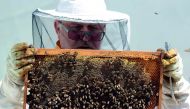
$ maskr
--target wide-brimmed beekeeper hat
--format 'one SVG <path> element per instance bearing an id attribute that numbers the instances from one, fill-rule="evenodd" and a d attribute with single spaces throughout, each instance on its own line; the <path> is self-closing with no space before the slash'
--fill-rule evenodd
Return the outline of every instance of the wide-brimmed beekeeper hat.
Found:
<path id="1" fill-rule="evenodd" d="M 36 9 L 33 13 L 32 16 L 32 27 L 33 39 L 34 47 L 47 48 L 53 48 L 56 46 L 56 42 L 59 40 L 55 31 L 54 24 L 55 20 L 67 21 L 72 22 L 87 23 L 106 24 L 105 34 L 103 40 L 101 41 L 101 45 L 100 49 L 113 50 L 129 50 L 130 32 L 130 20 L 128 15 L 127 14 L 109 10 L 107 9 L 106 4 L 104 0 L 60 0 L 60 1 L 55 9 L 49 10 Z"/>
<path id="2" fill-rule="evenodd" d="M 38 9 L 35 11 L 42 12 L 37 14 L 43 14 L 48 16 L 61 17 L 70 21 L 74 20 L 75 21 L 88 22 L 92 22 L 93 24 L 93 21 L 98 22 L 96 21 L 103 22 L 107 22 L 120 20 L 124 20 L 129 18 L 127 14 L 124 14 L 122 13 L 109 10 L 106 7 L 106 5 L 104 0 L 60 0 L 59 4 L 58 4 L 56 9 L 50 10 L 44 10 Z"/>

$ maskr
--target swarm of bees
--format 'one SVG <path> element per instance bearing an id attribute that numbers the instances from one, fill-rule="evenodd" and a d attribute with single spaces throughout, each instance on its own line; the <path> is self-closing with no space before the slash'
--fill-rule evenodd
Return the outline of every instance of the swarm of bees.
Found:
<path id="1" fill-rule="evenodd" d="M 36 59 L 35 67 L 29 72 L 28 77 L 28 86 L 27 103 L 30 109 L 146 109 L 151 103 L 151 99 L 155 93 L 153 92 L 158 92 L 158 88 L 155 88 L 155 84 L 150 79 L 149 75 L 144 72 L 143 65 L 140 63 L 130 61 L 117 57 L 113 58 L 109 57 L 82 57 L 76 58 L 77 54 L 76 52 L 73 54 L 69 53 L 65 53 L 61 55 L 54 56 Z"/>

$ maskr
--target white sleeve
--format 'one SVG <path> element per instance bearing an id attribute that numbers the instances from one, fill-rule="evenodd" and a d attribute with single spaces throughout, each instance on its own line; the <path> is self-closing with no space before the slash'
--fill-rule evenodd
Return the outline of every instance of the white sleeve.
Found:
<path id="1" fill-rule="evenodd" d="M 190 84 L 183 78 L 181 78 L 181 80 L 175 84 L 174 83 L 173 87 L 175 98 L 175 100 L 172 97 L 170 87 L 169 85 L 165 80 L 163 86 L 163 90 L 162 99 L 163 97 L 162 104 L 162 109 L 190 109 Z M 177 103 L 175 102 L 176 99 Z"/>
<path id="2" fill-rule="evenodd" d="M 22 109 L 23 101 L 23 92 L 22 90 L 23 86 L 20 86 L 16 84 L 9 79 L 7 75 L 3 78 L 4 79 L 0 81 L 0 109 Z"/>

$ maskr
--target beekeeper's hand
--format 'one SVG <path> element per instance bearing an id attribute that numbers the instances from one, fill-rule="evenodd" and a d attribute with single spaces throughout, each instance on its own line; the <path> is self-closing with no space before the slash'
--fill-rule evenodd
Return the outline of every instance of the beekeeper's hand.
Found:
<path id="1" fill-rule="evenodd" d="M 22 85 L 23 85 L 24 75 L 31 69 L 33 65 L 31 64 L 35 62 L 34 56 L 30 55 L 27 55 L 26 52 L 27 48 L 32 47 L 27 44 L 28 43 L 22 42 L 24 43 L 18 43 L 14 45 L 11 49 L 11 50 L 7 59 L 7 74 L 8 78 L 17 84 Z"/>
<path id="2" fill-rule="evenodd" d="M 164 53 L 164 56 L 162 60 L 162 63 L 164 67 L 163 74 L 164 74 L 164 78 L 168 78 L 167 77 L 169 78 L 171 75 L 173 82 L 177 82 L 181 79 L 183 72 L 183 65 L 182 60 L 178 52 L 176 51 L 178 50 L 172 49 L 168 50 L 170 51 L 164 51 L 163 49 L 159 49 L 156 51 L 160 51 Z"/>

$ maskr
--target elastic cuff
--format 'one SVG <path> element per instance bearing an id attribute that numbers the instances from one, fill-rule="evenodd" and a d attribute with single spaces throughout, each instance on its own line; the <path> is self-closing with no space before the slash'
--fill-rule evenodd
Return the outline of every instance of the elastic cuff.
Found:
<path id="1" fill-rule="evenodd" d="M 7 97 L 16 101 L 20 101 L 23 96 L 22 86 L 23 88 L 23 86 L 15 84 L 14 82 L 10 81 L 7 75 L 6 74 L 2 81 L 0 89 L 0 91 L 2 95 Z"/>

